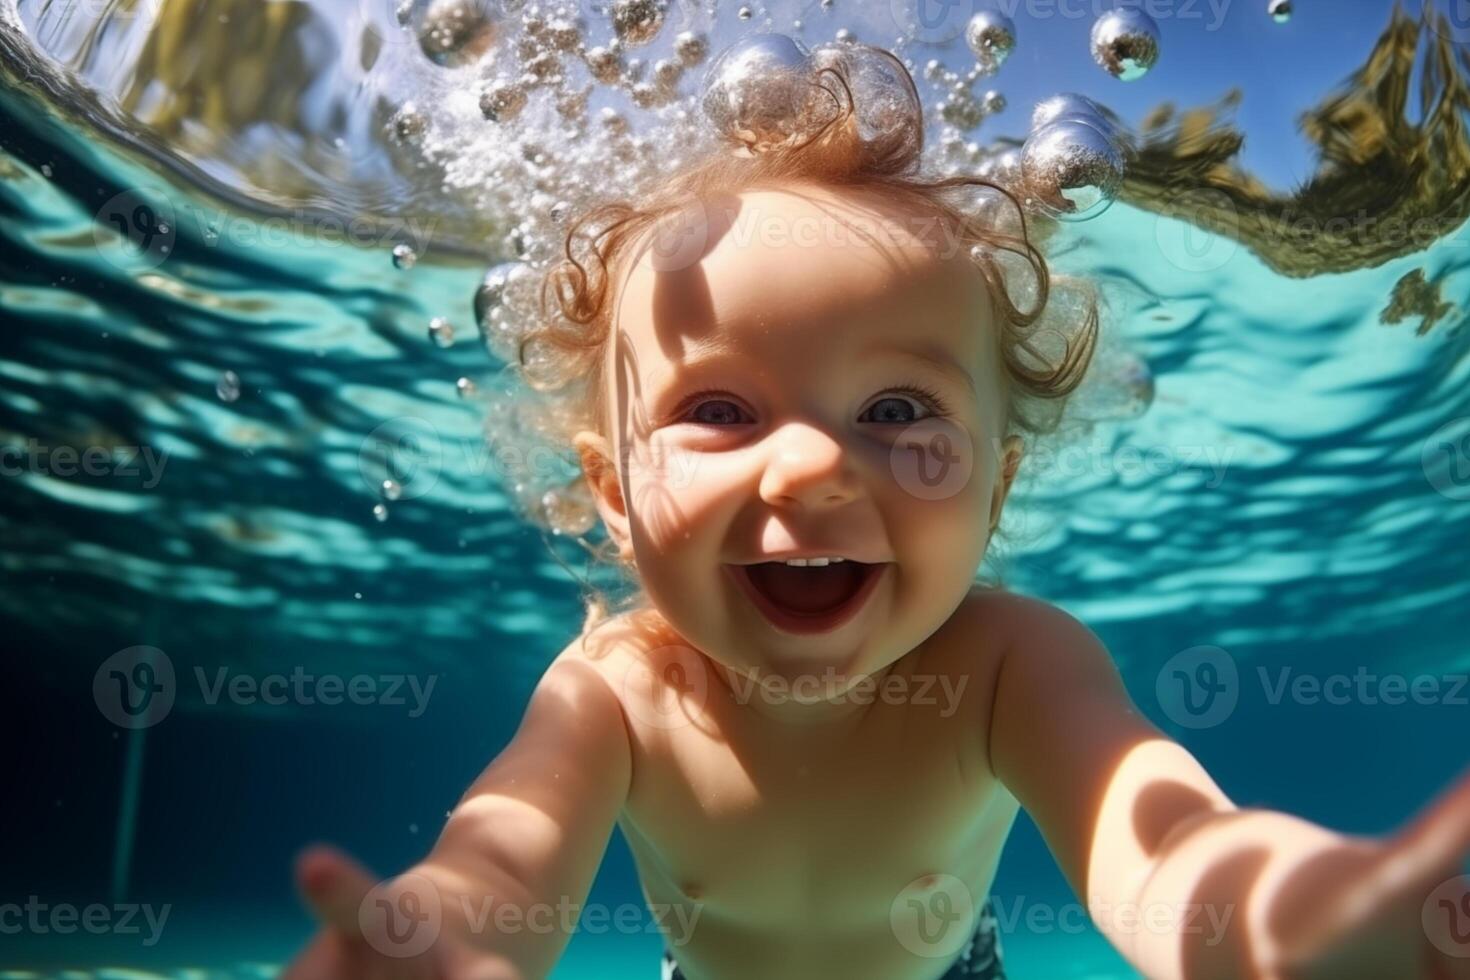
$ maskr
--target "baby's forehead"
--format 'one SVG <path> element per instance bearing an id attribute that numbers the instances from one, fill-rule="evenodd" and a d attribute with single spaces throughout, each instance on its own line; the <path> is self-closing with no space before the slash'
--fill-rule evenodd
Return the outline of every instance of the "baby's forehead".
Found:
<path id="1" fill-rule="evenodd" d="M 759 321 L 776 328 L 784 323 L 817 326 L 846 319 L 858 311 L 921 320 L 965 320 L 972 331 L 984 317 L 985 282 L 968 258 L 968 250 L 936 208 L 875 188 L 842 188 L 811 184 L 793 184 L 706 195 L 662 219 L 640 244 L 635 262 L 619 292 L 616 316 L 622 326 L 635 328 L 641 322 L 659 329 L 699 330 Z"/>

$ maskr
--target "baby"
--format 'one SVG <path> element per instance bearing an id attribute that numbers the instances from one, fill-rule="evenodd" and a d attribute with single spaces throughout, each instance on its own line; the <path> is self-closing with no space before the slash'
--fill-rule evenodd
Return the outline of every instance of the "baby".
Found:
<path id="1" fill-rule="evenodd" d="M 1138 713 L 1097 636 L 1057 607 L 975 582 L 1028 441 L 1086 371 L 1096 324 L 1084 315 L 1068 339 L 1048 345 L 1035 329 L 1052 283 L 1021 222 L 974 218 L 975 178 L 920 179 L 915 140 L 874 147 L 859 137 L 848 110 L 806 142 L 699 163 L 638 206 L 606 206 L 579 221 L 546 285 L 560 315 L 538 335 L 543 365 L 583 379 L 587 398 L 573 439 L 611 547 L 644 591 L 633 609 L 595 614 L 540 679 L 515 737 L 467 792 L 424 861 L 382 884 L 339 851 L 315 847 L 298 860 L 298 884 L 324 926 L 285 977 L 444 977 L 501 980 L 548 976 L 562 951 L 585 899 L 616 822 L 627 839 L 665 940 L 664 980 L 925 980 L 1002 977 L 1001 944 L 987 895 L 1018 808 L 1027 809 L 1098 928 L 1143 975 L 1160 978 L 1470 978 L 1470 896 L 1456 870 L 1470 846 L 1470 779 L 1389 840 L 1348 837 L 1280 812 L 1236 808 L 1194 758 Z"/>

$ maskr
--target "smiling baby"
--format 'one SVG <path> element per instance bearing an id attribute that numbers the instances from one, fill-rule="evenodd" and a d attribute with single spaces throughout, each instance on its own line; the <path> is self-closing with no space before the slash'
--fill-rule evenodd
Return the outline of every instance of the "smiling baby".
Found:
<path id="1" fill-rule="evenodd" d="M 1026 808 L 1099 930 L 1147 977 L 1470 977 L 1419 919 L 1425 897 L 1470 847 L 1470 782 L 1391 840 L 1354 839 L 1279 812 L 1236 808 L 1194 758 L 1138 713 L 1097 636 L 1057 607 L 975 582 L 1026 449 L 1087 371 L 1097 325 L 1085 308 L 1063 332 L 1039 329 L 1053 283 L 1010 198 L 976 178 L 923 178 L 913 138 L 876 146 L 860 137 L 849 104 L 811 139 L 745 157 L 722 155 L 674 176 L 647 201 L 606 205 L 581 217 L 546 282 L 549 322 L 524 349 L 586 391 L 568 442 L 576 448 L 614 559 L 639 586 L 638 602 L 616 614 L 600 606 L 540 679 L 516 736 L 467 792 L 424 861 L 381 884 L 340 852 L 314 848 L 299 861 L 299 883 L 324 926 L 287 977 L 547 977 L 576 926 L 576 915 L 535 914 L 583 904 L 616 824 L 625 836 L 665 941 L 664 980 L 926 980 L 1003 977 L 1001 938 L 987 896 L 1017 811 Z"/>

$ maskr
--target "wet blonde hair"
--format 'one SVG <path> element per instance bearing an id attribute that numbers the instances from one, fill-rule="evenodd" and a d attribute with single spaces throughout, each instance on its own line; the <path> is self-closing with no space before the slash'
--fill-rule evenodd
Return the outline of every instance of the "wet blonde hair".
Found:
<path id="1" fill-rule="evenodd" d="M 988 287 L 1005 390 L 1006 433 L 1041 434 L 1055 429 L 1067 398 L 1083 380 L 1097 344 L 1097 305 L 1084 283 L 1066 310 L 1045 318 L 1054 283 L 1046 259 L 1033 240 L 1037 229 L 1009 190 L 978 176 L 929 177 L 921 173 L 922 124 L 864 138 L 847 71 L 841 62 L 821 70 L 814 82 L 826 119 L 803 140 L 745 155 L 723 151 L 697 161 L 632 200 L 607 200 L 585 211 L 568 226 L 561 257 L 541 279 L 541 322 L 522 337 L 518 365 L 530 386 L 542 392 L 556 392 L 555 437 L 569 446 L 576 432 L 587 428 L 612 440 L 611 408 L 606 373 L 616 297 L 615 280 L 640 253 L 636 246 L 662 220 L 686 208 L 691 200 L 704 201 L 752 189 L 804 182 L 835 188 L 877 191 L 939 218 L 946 233 L 968 248 Z M 608 600 L 593 589 L 588 599 L 589 625 L 607 614 Z M 600 548 L 588 547 L 597 559 L 621 567 L 614 542 L 604 541 Z M 1030 302 L 1018 305 L 1009 288 L 1018 277 L 1026 278 Z M 911 86 L 912 79 L 897 58 L 892 63 Z M 977 193 L 990 196 L 989 206 L 977 206 Z"/>

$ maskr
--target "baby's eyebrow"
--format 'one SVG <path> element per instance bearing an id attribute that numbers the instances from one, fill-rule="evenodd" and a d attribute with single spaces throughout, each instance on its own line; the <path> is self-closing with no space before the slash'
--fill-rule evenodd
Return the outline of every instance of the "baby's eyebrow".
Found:
<path id="1" fill-rule="evenodd" d="M 756 359 L 721 334 L 690 342 L 687 355 L 671 362 L 665 368 L 655 368 L 649 380 L 648 391 L 656 396 L 678 378 L 706 367 L 726 365 L 733 363 L 756 367 Z M 945 375 L 965 390 L 972 399 L 979 399 L 973 376 L 965 367 L 940 345 L 921 342 L 903 342 L 879 339 L 858 350 L 858 357 L 906 358 Z"/>
<path id="2" fill-rule="evenodd" d="M 968 390 L 971 394 L 975 394 L 975 383 L 972 374 L 942 348 L 935 345 L 877 340 L 861 350 L 862 356 L 882 355 L 906 357 L 923 363 L 927 366 L 949 376 Z"/>

